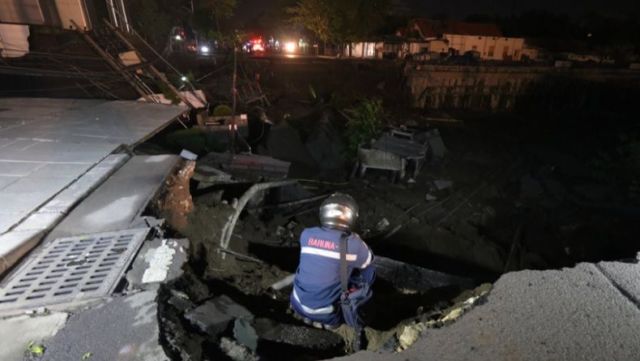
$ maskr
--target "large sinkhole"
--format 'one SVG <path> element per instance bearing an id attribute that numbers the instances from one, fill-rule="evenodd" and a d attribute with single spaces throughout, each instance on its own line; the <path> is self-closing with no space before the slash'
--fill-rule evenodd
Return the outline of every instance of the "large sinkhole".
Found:
<path id="1" fill-rule="evenodd" d="M 246 207 L 232 235 L 229 254 L 219 253 L 220 230 L 224 228 L 234 203 L 254 182 L 241 182 L 230 185 L 208 184 L 188 179 L 179 187 L 167 187 L 164 205 L 155 209 L 156 215 L 168 219 L 172 233 L 191 239 L 190 264 L 183 278 L 162 288 L 160 310 L 161 330 L 165 348 L 174 359 L 282 359 L 311 360 L 328 358 L 347 354 L 351 335 L 346 331 L 332 332 L 312 329 L 295 318 L 289 309 L 290 286 L 275 291 L 270 286 L 296 271 L 299 254 L 298 238 L 303 228 L 317 226 L 317 208 L 322 196 L 338 190 L 353 195 L 360 204 L 361 214 L 358 231 L 377 255 L 407 265 L 407 273 L 399 272 L 376 279 L 373 298 L 363 310 L 370 350 L 398 351 L 398 333 L 407 325 L 438 320 L 459 303 L 486 290 L 482 285 L 493 282 L 504 273 L 527 269 L 556 269 L 586 262 L 635 258 L 639 247 L 633 235 L 638 234 L 639 177 L 634 167 L 634 138 L 616 139 L 613 134 L 601 134 L 598 141 L 575 134 L 567 142 L 567 129 L 555 134 L 542 130 L 483 123 L 479 126 L 441 130 L 450 152 L 445 160 L 427 164 L 411 182 L 397 182 L 385 172 L 367 172 L 366 176 L 345 181 L 344 171 L 309 179 L 306 168 L 293 166 L 289 177 L 305 176 L 295 187 L 267 192 Z M 415 269 L 434 271 L 469 281 L 438 287 L 421 284 L 419 280 L 407 286 L 402 282 L 421 273 Z M 230 322 L 205 319 L 220 307 L 239 313 Z M 189 212 L 173 212 L 190 194 L 195 207 Z M 296 203 L 301 198 L 315 201 Z"/>

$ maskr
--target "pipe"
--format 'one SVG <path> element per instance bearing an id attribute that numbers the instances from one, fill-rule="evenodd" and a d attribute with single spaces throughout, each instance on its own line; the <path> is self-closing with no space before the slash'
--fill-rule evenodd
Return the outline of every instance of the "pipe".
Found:
<path id="1" fill-rule="evenodd" d="M 240 215 L 251 198 L 257 194 L 257 193 L 267 189 L 292 185 L 298 182 L 294 180 L 282 180 L 284 181 L 279 181 L 256 184 L 247 190 L 239 200 L 235 208 L 235 211 L 223 228 L 220 240 L 220 248 L 226 251 L 229 247 L 230 240 L 237 221 Z M 225 253 L 222 253 L 222 258 L 225 259 Z"/>

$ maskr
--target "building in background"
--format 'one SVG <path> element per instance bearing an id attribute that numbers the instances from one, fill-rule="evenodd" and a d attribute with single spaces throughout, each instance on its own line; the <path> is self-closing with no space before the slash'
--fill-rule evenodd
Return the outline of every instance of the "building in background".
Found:
<path id="1" fill-rule="evenodd" d="M 398 31 L 398 35 L 410 38 L 418 38 L 430 44 L 424 50 L 433 53 L 448 53 L 454 55 L 461 55 L 471 52 L 477 53 L 481 60 L 521 61 L 525 45 L 525 38 L 505 37 L 496 24 L 482 23 L 475 23 L 447 20 L 416 19 L 411 21 L 407 27 Z M 414 49 L 410 49 L 410 54 L 415 54 Z"/>

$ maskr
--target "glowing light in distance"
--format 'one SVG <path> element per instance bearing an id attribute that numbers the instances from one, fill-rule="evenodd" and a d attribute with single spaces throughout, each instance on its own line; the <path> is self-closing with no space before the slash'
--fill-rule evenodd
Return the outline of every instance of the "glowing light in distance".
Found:
<path id="1" fill-rule="evenodd" d="M 285 52 L 289 53 L 293 53 L 295 52 L 297 48 L 297 44 L 294 42 L 287 42 L 284 44 L 284 48 Z"/>

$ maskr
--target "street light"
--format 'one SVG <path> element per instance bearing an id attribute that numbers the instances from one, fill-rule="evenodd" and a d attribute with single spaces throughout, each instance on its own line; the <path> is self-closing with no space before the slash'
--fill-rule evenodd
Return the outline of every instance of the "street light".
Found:
<path id="1" fill-rule="evenodd" d="M 176 41 L 180 41 L 183 40 L 182 36 L 180 34 L 176 34 L 178 35 L 174 35 L 176 36 L 174 37 Z"/>

